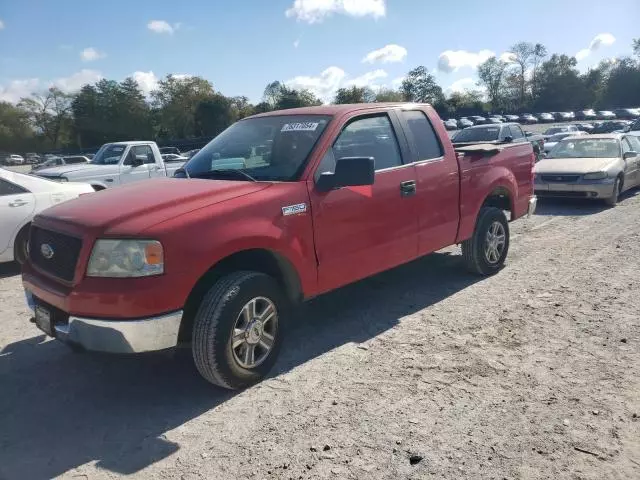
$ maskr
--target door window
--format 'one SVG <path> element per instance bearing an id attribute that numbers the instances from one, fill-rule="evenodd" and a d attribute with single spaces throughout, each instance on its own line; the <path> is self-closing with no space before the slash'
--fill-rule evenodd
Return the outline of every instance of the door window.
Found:
<path id="1" fill-rule="evenodd" d="M 640 156 L 640 140 L 638 137 L 632 135 L 625 138 L 629 142 L 632 151 L 637 152 Z"/>
<path id="2" fill-rule="evenodd" d="M 5 196 L 27 193 L 29 191 L 15 184 L 0 178 L 0 196 Z"/>
<path id="3" fill-rule="evenodd" d="M 516 125 L 511 125 L 509 128 L 511 132 L 511 135 L 514 141 L 519 139 L 523 139 L 524 135 L 520 127 Z"/>
<path id="4" fill-rule="evenodd" d="M 336 160 L 346 157 L 373 157 L 376 171 L 394 167 L 402 165 L 402 161 L 399 146 L 391 123 L 387 115 L 379 115 L 354 120 L 344 128 L 332 147 L 325 154 L 315 174 L 316 180 L 322 173 L 335 171 Z"/>
<path id="5" fill-rule="evenodd" d="M 443 157 L 443 150 L 436 133 L 424 112 L 415 110 L 417 111 L 404 111 L 400 112 L 401 117 L 405 120 L 409 128 L 410 133 L 413 138 L 413 143 L 417 151 L 419 161 Z"/>
<path id="6" fill-rule="evenodd" d="M 628 152 L 633 150 L 629 142 L 627 137 L 626 137 L 621 140 L 622 149 L 622 153 L 623 155 Z"/>
<path id="7" fill-rule="evenodd" d="M 138 145 L 132 147 L 132 155 L 136 157 L 140 158 L 144 157 L 144 164 L 155 164 L 155 158 L 152 150 L 149 145 Z"/>

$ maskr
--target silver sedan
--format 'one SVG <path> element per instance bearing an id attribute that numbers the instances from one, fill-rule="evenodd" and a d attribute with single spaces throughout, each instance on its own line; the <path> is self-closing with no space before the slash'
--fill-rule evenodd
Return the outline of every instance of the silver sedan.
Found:
<path id="1" fill-rule="evenodd" d="M 567 137 L 559 142 L 535 167 L 535 194 L 540 197 L 566 197 L 603 199 L 610 205 L 615 205 L 621 192 L 640 185 L 640 139 L 632 135 L 610 134 Z"/>

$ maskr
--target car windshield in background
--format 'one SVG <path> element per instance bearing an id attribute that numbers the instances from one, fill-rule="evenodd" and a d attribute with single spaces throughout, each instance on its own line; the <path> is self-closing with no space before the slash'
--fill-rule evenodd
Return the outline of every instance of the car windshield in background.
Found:
<path id="1" fill-rule="evenodd" d="M 620 147 L 617 139 L 597 138 L 593 139 L 587 138 L 582 139 L 565 139 L 558 143 L 550 152 L 547 158 L 611 158 L 620 156 Z"/>
<path id="2" fill-rule="evenodd" d="M 457 143 L 468 142 L 490 142 L 498 140 L 500 129 L 499 127 L 488 127 L 484 128 L 471 128 L 459 131 L 452 140 Z"/>
<path id="3" fill-rule="evenodd" d="M 98 165 L 111 165 L 118 164 L 124 153 L 126 149 L 126 145 L 121 145 L 107 144 L 102 147 L 96 154 L 90 163 Z"/>
<path id="4" fill-rule="evenodd" d="M 245 119 L 234 124 L 215 138 L 188 161 L 184 168 L 191 178 L 218 178 L 244 180 L 251 179 L 269 181 L 291 181 L 296 179 L 301 172 L 311 151 L 331 119 L 331 116 L 315 115 L 282 115 Z"/>

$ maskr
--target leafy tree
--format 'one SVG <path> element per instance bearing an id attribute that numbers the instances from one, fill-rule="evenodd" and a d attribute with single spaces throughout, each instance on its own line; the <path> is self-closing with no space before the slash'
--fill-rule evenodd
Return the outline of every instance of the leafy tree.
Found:
<path id="1" fill-rule="evenodd" d="M 34 148 L 35 133 L 30 125 L 29 118 L 27 112 L 20 108 L 8 102 L 0 102 L 0 151 L 22 151 Z"/>
<path id="2" fill-rule="evenodd" d="M 441 87 L 436 82 L 433 76 L 429 74 L 424 66 L 419 66 L 408 72 L 401 85 L 400 89 L 403 95 L 405 101 L 436 104 L 444 103 L 444 95 Z"/>
<path id="3" fill-rule="evenodd" d="M 632 47 L 634 55 L 638 57 L 640 60 L 640 38 L 636 38 L 638 39 L 633 39 L 632 43 Z"/>
<path id="4" fill-rule="evenodd" d="M 277 110 L 303 107 L 310 106 L 321 105 L 322 103 L 313 93 L 308 90 L 302 89 L 303 90 L 298 90 L 281 85 L 279 95 L 275 107 Z"/>
<path id="5" fill-rule="evenodd" d="M 524 106 L 525 102 L 527 86 L 526 75 L 527 70 L 533 63 L 535 50 L 535 46 L 533 44 L 526 42 L 518 42 L 511 47 L 509 51 L 512 55 L 511 57 L 518 69 L 517 76 L 514 77 L 514 81 L 517 83 L 519 100 L 520 106 Z"/>
<path id="6" fill-rule="evenodd" d="M 370 88 L 366 87 L 361 87 L 353 86 L 349 88 L 341 88 L 337 90 L 334 101 L 335 104 L 344 104 L 367 103 L 373 102 L 376 96 Z"/>
<path id="7" fill-rule="evenodd" d="M 576 67 L 577 61 L 574 57 L 554 54 L 550 59 L 542 64 L 539 76 L 540 86 L 539 97 L 536 102 L 536 106 L 542 111 L 549 110 L 576 110 L 584 106 L 585 100 L 588 96 L 584 83 Z"/>
<path id="8" fill-rule="evenodd" d="M 268 84 L 265 88 L 263 95 L 263 102 L 267 103 L 274 110 L 281 96 L 281 93 L 284 86 L 281 81 L 275 81 Z"/>
<path id="9" fill-rule="evenodd" d="M 233 113 L 233 121 L 238 120 L 244 118 L 248 116 L 253 115 L 254 111 L 254 107 L 246 96 L 237 96 L 229 99 L 230 103 Z"/>
<path id="10" fill-rule="evenodd" d="M 404 98 L 403 93 L 400 91 L 387 88 L 381 88 L 375 95 L 375 102 L 403 102 Z"/>
<path id="11" fill-rule="evenodd" d="M 504 102 L 504 77 L 507 67 L 507 63 L 492 56 L 478 67 L 479 86 L 480 85 L 486 88 L 488 97 L 493 110 L 500 108 Z"/>
<path id="12" fill-rule="evenodd" d="M 617 107 L 623 107 L 640 105 L 640 65 L 629 57 L 619 59 L 612 67 L 609 74 L 603 94 L 603 103 L 610 106 Z"/>
<path id="13" fill-rule="evenodd" d="M 532 66 L 531 77 L 531 87 L 532 95 L 534 98 L 537 96 L 538 88 L 538 74 L 540 66 L 548 54 L 545 46 L 539 43 L 534 45 L 533 54 L 531 62 Z"/>
<path id="14" fill-rule="evenodd" d="M 55 87 L 51 87 L 44 93 L 35 93 L 26 98 L 22 98 L 18 106 L 25 111 L 33 128 L 44 136 L 49 142 L 51 147 L 57 148 L 65 141 L 69 139 L 71 123 L 71 102 L 72 96 Z"/>
<path id="15" fill-rule="evenodd" d="M 217 135 L 233 123 L 237 113 L 234 109 L 233 100 L 230 99 L 220 94 L 215 94 L 210 97 L 200 102 L 197 106 L 195 112 L 195 132 L 197 136 L 213 136 Z"/>

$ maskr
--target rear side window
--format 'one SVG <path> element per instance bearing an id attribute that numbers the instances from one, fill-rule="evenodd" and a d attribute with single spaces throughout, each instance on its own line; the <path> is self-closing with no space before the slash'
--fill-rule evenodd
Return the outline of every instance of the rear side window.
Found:
<path id="1" fill-rule="evenodd" d="M 631 150 L 636 152 L 640 155 L 640 139 L 635 136 L 631 135 L 626 137 L 627 140 L 631 146 Z"/>
<path id="2" fill-rule="evenodd" d="M 409 128 L 410 133 L 413 138 L 413 143 L 417 151 L 419 161 L 443 157 L 443 152 L 442 147 L 436 134 L 430 122 L 426 116 L 422 111 L 401 111 L 400 115 L 406 122 Z"/>
<path id="3" fill-rule="evenodd" d="M 19 194 L 28 193 L 27 190 L 15 184 L 0 178 L 0 196 L 16 195 Z"/>
<path id="4" fill-rule="evenodd" d="M 524 135 L 520 127 L 516 125 L 511 125 L 510 127 L 511 135 L 514 140 L 523 138 L 525 136 Z"/>

